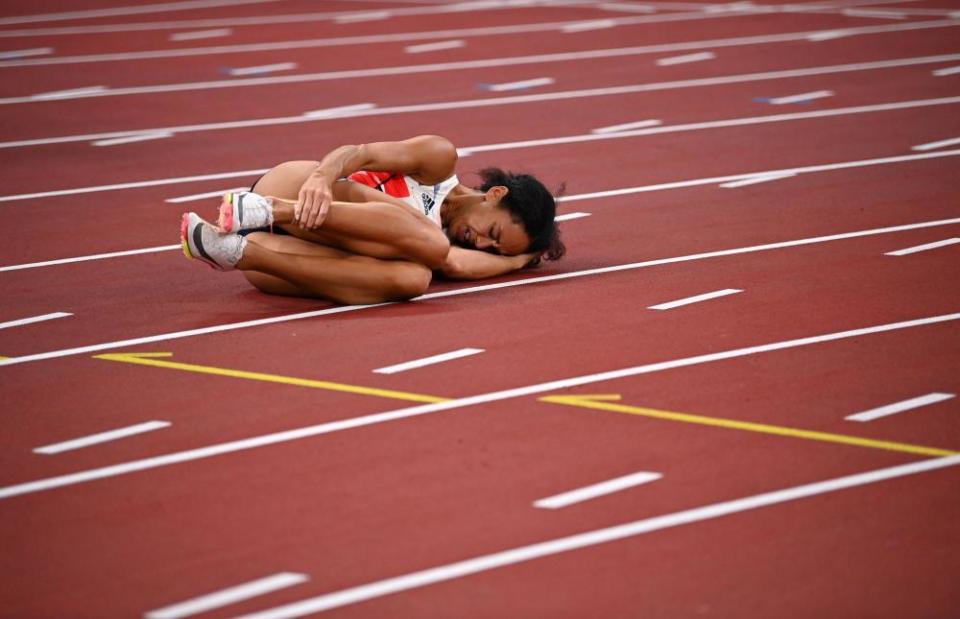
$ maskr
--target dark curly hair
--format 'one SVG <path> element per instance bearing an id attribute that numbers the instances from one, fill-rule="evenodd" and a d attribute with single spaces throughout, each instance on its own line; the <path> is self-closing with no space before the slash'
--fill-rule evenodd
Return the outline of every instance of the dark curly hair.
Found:
<path id="1" fill-rule="evenodd" d="M 534 176 L 527 174 L 519 174 L 492 167 L 481 170 L 479 174 L 483 182 L 479 189 L 484 192 L 495 186 L 504 186 L 509 190 L 500 203 L 509 210 L 513 219 L 522 224 L 531 241 L 528 252 L 544 252 L 547 260 L 559 260 L 565 253 L 566 249 L 560 238 L 560 231 L 555 222 L 556 206 L 554 195 Z"/>

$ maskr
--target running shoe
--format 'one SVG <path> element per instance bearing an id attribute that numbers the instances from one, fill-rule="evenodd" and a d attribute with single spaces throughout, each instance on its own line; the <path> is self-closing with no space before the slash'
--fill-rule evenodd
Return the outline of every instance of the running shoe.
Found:
<path id="1" fill-rule="evenodd" d="M 241 191 L 224 193 L 222 204 L 219 209 L 218 225 L 223 232 L 234 233 L 244 230 L 262 228 L 273 224 L 273 208 L 271 199 L 252 192 Z"/>
<path id="2" fill-rule="evenodd" d="M 204 220 L 195 213 L 183 213 L 181 225 L 181 241 L 184 254 L 189 259 L 197 259 L 218 270 L 227 270 L 234 269 L 236 264 L 242 257 L 246 242 L 245 238 L 235 234 L 220 234 L 214 226 Z"/>

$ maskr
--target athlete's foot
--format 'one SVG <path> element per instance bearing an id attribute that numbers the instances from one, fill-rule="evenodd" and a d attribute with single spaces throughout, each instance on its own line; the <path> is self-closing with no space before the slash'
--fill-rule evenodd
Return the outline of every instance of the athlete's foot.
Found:
<path id="1" fill-rule="evenodd" d="M 213 226 L 201 218 L 195 212 L 183 213 L 181 225 L 181 240 L 183 251 L 187 258 L 199 260 L 218 270 L 227 270 L 234 269 L 242 257 L 246 242 L 245 238 L 235 234 L 222 234 Z"/>
<path id="2" fill-rule="evenodd" d="M 224 194 L 223 201 L 219 209 L 218 226 L 223 232 L 234 233 L 244 230 L 254 229 L 272 225 L 274 221 L 273 210 L 273 200 L 252 192 L 241 191 Z"/>

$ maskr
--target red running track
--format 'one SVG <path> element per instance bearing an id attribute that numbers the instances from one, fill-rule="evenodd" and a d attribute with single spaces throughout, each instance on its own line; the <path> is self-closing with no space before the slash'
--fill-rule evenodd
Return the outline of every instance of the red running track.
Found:
<path id="1" fill-rule="evenodd" d="M 72 316 L 0 329 L 0 385 L 8 426 L 0 452 L 0 616 L 27 617 L 134 617 L 279 573 L 302 574 L 297 584 L 228 604 L 152 616 L 307 616 L 378 617 L 948 617 L 960 604 L 957 452 L 960 440 L 956 397 L 861 424 L 845 416 L 932 393 L 956 394 L 960 359 L 958 243 L 896 257 L 889 252 L 960 237 L 955 146 L 912 148 L 960 136 L 956 76 L 933 73 L 958 64 L 956 3 L 928 1 L 866 7 L 875 11 L 902 11 L 902 19 L 841 14 L 850 1 L 819 13 L 720 11 L 662 2 L 651 15 L 614 6 L 482 6 L 447 14 L 420 2 L 268 2 L 116 15 L 129 1 L 45 5 L 44 11 L 114 10 L 107 15 L 0 24 L 3 50 L 54 47 L 47 63 L 0 59 L 4 118 L 0 142 L 6 182 L 0 205 L 11 233 L 0 250 L 0 324 L 59 311 Z M 217 198 L 171 204 L 169 199 L 249 184 L 259 170 L 285 159 L 318 157 L 336 145 L 426 132 L 444 134 L 466 149 L 458 170 L 465 181 L 486 164 L 532 170 L 551 186 L 568 185 L 560 213 L 590 213 L 561 224 L 570 253 L 563 261 L 515 276 L 470 284 L 436 283 L 421 301 L 342 311 L 315 301 L 261 296 L 237 274 L 215 274 L 184 260 L 174 245 L 180 211 L 212 212 Z M 61 63 L 60 57 L 346 38 L 352 44 Z M 601 532 L 592 545 L 461 574 L 449 566 L 587 532 Z M 550 511 L 534 501 L 640 471 L 662 474 L 652 482 Z M 169 422 L 163 429 L 56 454 L 35 453 L 35 448 L 152 420 Z M 25 101 L 30 94 L 98 85 L 113 89 L 190 83 L 191 90 Z M 246 87 L 206 89 L 195 83 L 230 80 L 223 68 L 283 63 L 299 65 Z M 435 64 L 451 67 L 280 84 L 274 76 Z M 371 370 L 466 347 L 485 349 L 482 354 L 389 375 Z M 87 135 L 174 127 L 171 138 L 97 147 Z M 594 128 L 658 118 L 663 128 L 628 137 L 582 141 Z M 382 20 L 338 23 L 331 16 L 284 24 L 278 15 L 394 10 Z M 373 102 L 380 109 L 309 123 L 291 122 L 306 110 Z M 249 16 L 264 19 L 217 38 L 172 42 L 170 33 L 206 30 Z M 795 167 L 798 176 L 727 189 L 718 178 Z M 604 542 L 604 528 L 657 518 L 671 527 Z M 780 490 L 785 501 L 719 516 L 708 509 Z M 742 292 L 659 312 L 651 306 L 724 288 Z M 620 403 L 563 405 L 542 396 L 618 394 Z M 500 94 L 479 86 L 551 76 L 553 84 Z M 463 47 L 408 55 L 404 46 L 458 38 Z M 578 52 L 665 45 L 642 53 L 587 59 Z M 565 34 L 558 24 L 609 19 L 614 27 Z M 840 29 L 858 33 L 821 41 L 773 36 Z M 772 105 L 764 99 L 821 91 L 833 94 L 803 103 Z M 807 485 L 840 478 L 852 485 L 801 498 Z M 657 60 L 712 50 L 714 59 L 663 66 Z M 94 358 L 103 353 L 172 353 L 152 360 Z M 35 5 L 10 2 L 3 17 L 35 15 Z M 518 63 L 501 59 L 559 53 L 570 58 Z M 433 406 L 395 397 L 460 398 Z M 78 261 L 73 259 L 150 248 L 156 251 Z M 390 579 L 420 573 L 419 587 Z M 891 479 L 850 477 L 880 470 Z M 363 586 L 387 580 L 381 592 Z"/>

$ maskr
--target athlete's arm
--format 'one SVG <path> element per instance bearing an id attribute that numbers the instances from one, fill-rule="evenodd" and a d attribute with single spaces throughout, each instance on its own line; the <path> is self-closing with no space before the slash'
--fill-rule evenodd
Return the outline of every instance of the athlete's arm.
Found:
<path id="1" fill-rule="evenodd" d="M 506 274 L 539 262 L 540 253 L 533 253 L 510 256 L 499 255 L 455 246 L 451 246 L 445 262 L 439 271 L 442 275 L 450 279 L 473 280 L 488 278 Z"/>
<path id="2" fill-rule="evenodd" d="M 449 140 L 439 136 L 423 135 L 399 142 L 381 142 L 358 145 L 344 145 L 327 154 L 301 188 L 295 214 L 295 222 L 305 229 L 316 229 L 322 224 L 333 198 L 332 186 L 334 182 L 359 170 L 386 171 L 410 175 L 425 184 L 439 183 L 453 175 L 457 159 L 456 149 Z"/>

